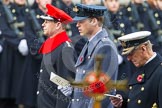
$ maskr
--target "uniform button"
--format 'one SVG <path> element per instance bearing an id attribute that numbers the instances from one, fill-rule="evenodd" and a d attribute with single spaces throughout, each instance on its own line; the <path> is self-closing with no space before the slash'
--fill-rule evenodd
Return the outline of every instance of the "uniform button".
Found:
<path id="1" fill-rule="evenodd" d="M 136 103 L 141 104 L 141 100 L 137 100 L 139 101 Z"/>
<path id="2" fill-rule="evenodd" d="M 146 8 L 142 9 L 145 11 L 148 9 Z"/>
<path id="3" fill-rule="evenodd" d="M 127 99 L 127 102 L 130 102 L 130 99 Z"/>
<path id="4" fill-rule="evenodd" d="M 120 35 L 124 36 L 126 34 L 123 33 Z"/>
<path id="5" fill-rule="evenodd" d="M 37 91 L 37 96 L 39 93 L 39 91 Z"/>
<path id="6" fill-rule="evenodd" d="M 122 15 L 124 14 L 120 11 L 119 14 Z"/>
<path id="7" fill-rule="evenodd" d="M 122 28 L 126 27 L 125 26 L 124 23 L 121 23 L 120 26 Z"/>
<path id="8" fill-rule="evenodd" d="M 26 7 L 25 12 L 29 12 L 29 9 L 27 8 Z"/>
<path id="9" fill-rule="evenodd" d="M 15 13 L 17 11 L 14 9 L 12 9 L 12 13 Z"/>
<path id="10" fill-rule="evenodd" d="M 88 56 L 88 60 L 89 59 L 92 57 Z"/>
<path id="11" fill-rule="evenodd" d="M 40 69 L 40 73 L 43 72 L 43 69 Z"/>
<path id="12" fill-rule="evenodd" d="M 78 69 L 76 69 L 76 72 L 78 72 Z"/>
<path id="13" fill-rule="evenodd" d="M 83 75 L 85 72 L 85 70 L 83 70 Z"/>
<path id="14" fill-rule="evenodd" d="M 1 36 L 2 32 L 0 29 L 0 34 Z"/>
<path id="15" fill-rule="evenodd" d="M 117 43 L 118 42 L 117 39 L 114 39 L 114 42 Z"/>
<path id="16" fill-rule="evenodd" d="M 130 17 L 129 16 L 129 20 L 132 20 L 134 18 Z"/>
<path id="17" fill-rule="evenodd" d="M 157 104 L 155 102 L 152 107 L 153 108 L 157 108 Z"/>
<path id="18" fill-rule="evenodd" d="M 76 100 L 74 99 L 70 100 L 74 102 Z"/>
<path id="19" fill-rule="evenodd" d="M 40 15 L 36 15 L 36 18 L 39 19 L 40 17 Z"/>
<path id="20" fill-rule="evenodd" d="M 130 86 L 129 89 L 132 90 L 132 86 Z"/>
<path id="21" fill-rule="evenodd" d="M 161 24 L 159 19 L 157 22 L 158 26 L 159 25 Z"/>
<path id="22" fill-rule="evenodd" d="M 76 99 L 77 103 L 79 100 L 80 99 Z"/>
<path id="23" fill-rule="evenodd" d="M 159 14 L 157 13 L 156 12 L 154 16 L 157 18 L 159 17 Z"/>
<path id="24" fill-rule="evenodd" d="M 132 10 L 131 7 L 128 7 L 127 10 L 128 11 L 130 12 Z"/>
<path id="25" fill-rule="evenodd" d="M 16 20 L 17 18 L 15 15 L 13 19 Z"/>
<path id="26" fill-rule="evenodd" d="M 141 91 L 144 91 L 144 87 L 141 87 Z"/>

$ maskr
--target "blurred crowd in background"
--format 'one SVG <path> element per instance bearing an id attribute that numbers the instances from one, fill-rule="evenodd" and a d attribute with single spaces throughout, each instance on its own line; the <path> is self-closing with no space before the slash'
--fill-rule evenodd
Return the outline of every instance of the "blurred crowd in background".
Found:
<path id="1" fill-rule="evenodd" d="M 67 13 L 72 17 L 74 17 L 75 13 L 73 9 L 76 3 L 80 3 L 92 5 L 103 5 L 107 8 L 107 12 L 105 14 L 104 26 L 109 34 L 109 36 L 113 41 L 118 49 L 118 63 L 119 65 L 118 80 L 125 79 L 129 79 L 132 74 L 135 70 L 132 64 L 127 61 L 126 57 L 121 55 L 121 46 L 116 38 L 134 32 L 143 30 L 147 30 L 152 32 L 150 38 L 153 44 L 153 49 L 162 55 L 162 0 L 98 0 L 0 0 L 0 108 L 36 108 L 37 88 L 38 80 L 40 71 L 40 67 L 42 55 L 38 54 L 39 48 L 46 38 L 43 34 L 42 30 L 41 25 L 43 21 L 39 16 L 46 13 L 46 9 L 45 5 L 48 3 L 53 5 L 63 10 Z M 86 42 L 86 39 L 80 36 L 75 24 L 75 23 L 67 25 L 66 29 L 69 35 L 72 40 L 78 55 Z"/>

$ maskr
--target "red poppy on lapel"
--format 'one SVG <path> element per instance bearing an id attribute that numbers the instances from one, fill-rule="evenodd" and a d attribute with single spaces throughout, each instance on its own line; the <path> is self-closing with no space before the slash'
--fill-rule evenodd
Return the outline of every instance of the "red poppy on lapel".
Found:
<path id="1" fill-rule="evenodd" d="M 139 76 L 138 74 L 137 81 L 140 82 L 143 80 L 144 76 L 144 74 L 140 74 Z"/>
<path id="2" fill-rule="evenodd" d="M 83 61 L 83 57 L 84 56 L 80 57 L 80 61 L 82 62 Z"/>

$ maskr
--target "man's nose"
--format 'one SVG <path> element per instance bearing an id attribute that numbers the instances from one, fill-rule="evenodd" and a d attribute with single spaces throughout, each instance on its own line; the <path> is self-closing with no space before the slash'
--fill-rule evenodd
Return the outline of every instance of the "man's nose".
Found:
<path id="1" fill-rule="evenodd" d="M 42 27 L 46 26 L 45 25 L 45 20 L 42 24 Z"/>
<path id="2" fill-rule="evenodd" d="M 79 25 L 79 22 L 77 22 L 76 27 L 79 27 L 80 23 Z"/>

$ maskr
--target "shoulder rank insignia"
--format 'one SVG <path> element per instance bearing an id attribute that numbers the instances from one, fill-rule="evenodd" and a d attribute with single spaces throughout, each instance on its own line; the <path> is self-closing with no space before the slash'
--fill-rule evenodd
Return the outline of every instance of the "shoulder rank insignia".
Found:
<path id="1" fill-rule="evenodd" d="M 103 42 L 107 41 L 107 38 L 103 38 L 101 39 Z"/>

